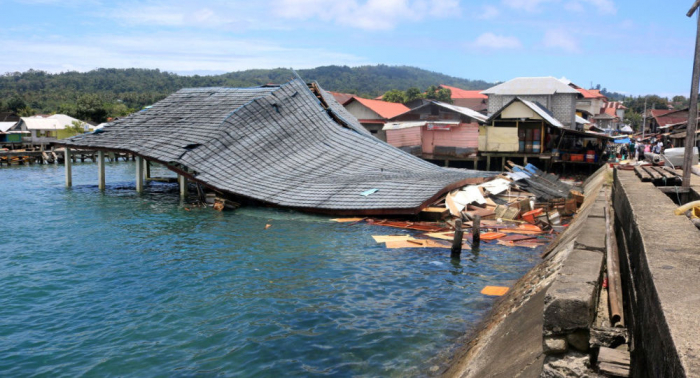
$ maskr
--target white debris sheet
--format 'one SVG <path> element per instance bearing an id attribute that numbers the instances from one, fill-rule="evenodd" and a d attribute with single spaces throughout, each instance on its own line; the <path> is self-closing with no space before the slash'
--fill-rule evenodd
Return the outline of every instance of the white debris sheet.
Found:
<path id="1" fill-rule="evenodd" d="M 445 203 L 451 214 L 455 216 L 460 216 L 461 211 L 469 204 L 476 202 L 478 204 L 487 204 L 479 186 L 468 186 L 461 189 L 455 190 L 451 192 L 447 195 Z"/>
<path id="2" fill-rule="evenodd" d="M 503 179 L 499 178 L 479 185 L 479 187 L 483 188 L 488 191 L 489 194 L 493 195 L 497 195 L 510 189 L 511 183 L 510 181 Z"/>

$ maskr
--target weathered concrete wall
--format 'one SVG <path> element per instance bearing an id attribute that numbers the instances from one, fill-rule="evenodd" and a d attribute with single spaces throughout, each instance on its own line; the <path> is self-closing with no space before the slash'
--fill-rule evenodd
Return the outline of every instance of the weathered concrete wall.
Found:
<path id="1" fill-rule="evenodd" d="M 599 232 L 598 228 L 590 231 L 589 222 L 598 222 L 601 218 L 595 218 L 603 214 L 598 195 L 605 180 L 606 170 L 604 166 L 584 184 L 586 198 L 576 217 L 567 229 L 556 238 L 545 252 L 547 257 L 516 283 L 511 289 L 495 306 L 489 317 L 462 352 L 457 354 L 452 364 L 442 375 L 448 377 L 541 377 L 546 356 L 543 351 L 543 340 L 545 297 L 551 290 L 554 281 L 561 274 L 570 278 L 581 260 L 593 256 L 597 258 L 603 254 L 595 250 L 599 245 L 597 238 L 592 234 L 586 237 L 592 240 L 578 243 L 578 239 L 589 233 Z M 596 276 L 595 271 L 600 269 L 585 261 L 586 268 L 582 270 L 587 278 Z M 567 376 L 566 370 L 571 366 L 562 366 L 553 376 Z M 578 359 L 583 362 L 584 358 Z"/>
<path id="2" fill-rule="evenodd" d="M 620 247 L 625 303 L 625 315 L 631 338 L 631 372 L 633 377 L 700 377 L 700 296 L 697 292 L 700 269 L 700 233 L 685 216 L 675 216 L 672 211 L 677 207 L 669 198 L 650 183 L 642 183 L 632 172 L 615 170 L 613 200 L 616 216 L 618 243 Z"/>

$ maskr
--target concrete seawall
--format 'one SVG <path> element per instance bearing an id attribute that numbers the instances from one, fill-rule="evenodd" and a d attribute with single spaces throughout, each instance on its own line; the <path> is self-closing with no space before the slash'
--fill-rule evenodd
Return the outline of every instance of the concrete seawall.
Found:
<path id="1" fill-rule="evenodd" d="M 605 222 L 603 210 L 606 198 L 602 190 L 608 171 L 604 166 L 586 181 L 584 191 L 586 198 L 577 215 L 570 225 L 545 251 L 546 258 L 517 282 L 509 292 L 495 306 L 488 318 L 476 332 L 470 343 L 456 355 L 451 366 L 442 373 L 447 377 L 512 377 L 569 376 L 575 373 L 578 365 L 585 369 L 583 358 L 588 342 L 588 329 L 595 314 L 602 270 L 605 244 Z M 576 361 L 569 361 L 571 354 Z"/>
<path id="2" fill-rule="evenodd" d="M 631 372 L 634 377 L 700 377 L 700 296 L 697 292 L 700 275 L 700 233 L 685 216 L 674 216 L 673 211 L 677 206 L 671 199 L 652 184 L 641 182 L 632 172 L 616 170 L 613 192 L 613 201 L 616 214 L 616 228 L 621 257 L 622 273 L 626 307 L 625 312 L 630 331 L 632 364 Z"/>

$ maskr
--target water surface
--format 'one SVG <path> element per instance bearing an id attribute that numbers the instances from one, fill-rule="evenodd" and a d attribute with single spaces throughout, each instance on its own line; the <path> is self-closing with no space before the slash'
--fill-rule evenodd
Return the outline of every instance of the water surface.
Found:
<path id="1" fill-rule="evenodd" d="M 461 262 L 451 261 L 447 249 L 386 249 L 372 240 L 371 235 L 407 233 L 401 230 L 364 224 L 337 224 L 323 217 L 282 210 L 246 208 L 224 213 L 195 208 L 179 199 L 176 184 L 149 183 L 143 196 L 134 193 L 134 163 L 107 163 L 107 191 L 98 191 L 95 163 L 73 164 L 73 189 L 64 189 L 63 165 L 0 167 L 0 197 L 3 201 L 0 240 L 0 374 L 4 376 L 264 376 L 422 376 L 456 340 L 482 318 L 495 299 L 479 294 L 485 284 L 508 286 L 538 261 L 538 251 L 524 248 L 506 249 L 487 243 L 478 254 L 465 250 Z M 154 175 L 167 175 L 167 171 L 154 167 Z"/>

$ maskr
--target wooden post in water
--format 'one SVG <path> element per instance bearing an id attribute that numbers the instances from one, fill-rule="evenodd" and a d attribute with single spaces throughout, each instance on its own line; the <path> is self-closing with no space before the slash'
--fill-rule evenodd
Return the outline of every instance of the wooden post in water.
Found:
<path id="1" fill-rule="evenodd" d="M 144 185 L 143 158 L 140 156 L 136 156 L 135 160 L 136 162 L 136 190 L 139 194 L 143 192 Z"/>
<path id="2" fill-rule="evenodd" d="M 182 197 L 186 197 L 188 192 L 187 187 L 187 180 L 185 176 L 178 174 L 178 182 L 180 190 L 180 196 Z"/>
<path id="3" fill-rule="evenodd" d="M 455 229 L 454 236 L 451 248 L 451 258 L 460 258 L 462 247 L 463 234 L 462 223 L 462 219 L 457 219 L 455 222 Z"/>
<path id="4" fill-rule="evenodd" d="M 481 218 L 480 215 L 475 215 L 473 220 L 472 233 L 473 238 L 472 241 L 472 247 L 475 248 L 479 247 L 480 243 L 480 222 Z"/>
<path id="5" fill-rule="evenodd" d="M 66 147 L 64 151 L 64 155 L 65 175 L 66 187 L 71 187 L 72 185 L 72 168 L 71 153 L 70 148 Z"/>
<path id="6" fill-rule="evenodd" d="M 98 151 L 97 155 L 98 173 L 98 186 L 99 190 L 104 190 L 105 188 L 105 161 L 104 152 L 102 151 Z"/>
<path id="7" fill-rule="evenodd" d="M 151 178 L 151 162 L 147 160 L 145 162 L 145 176 L 147 180 Z"/>

